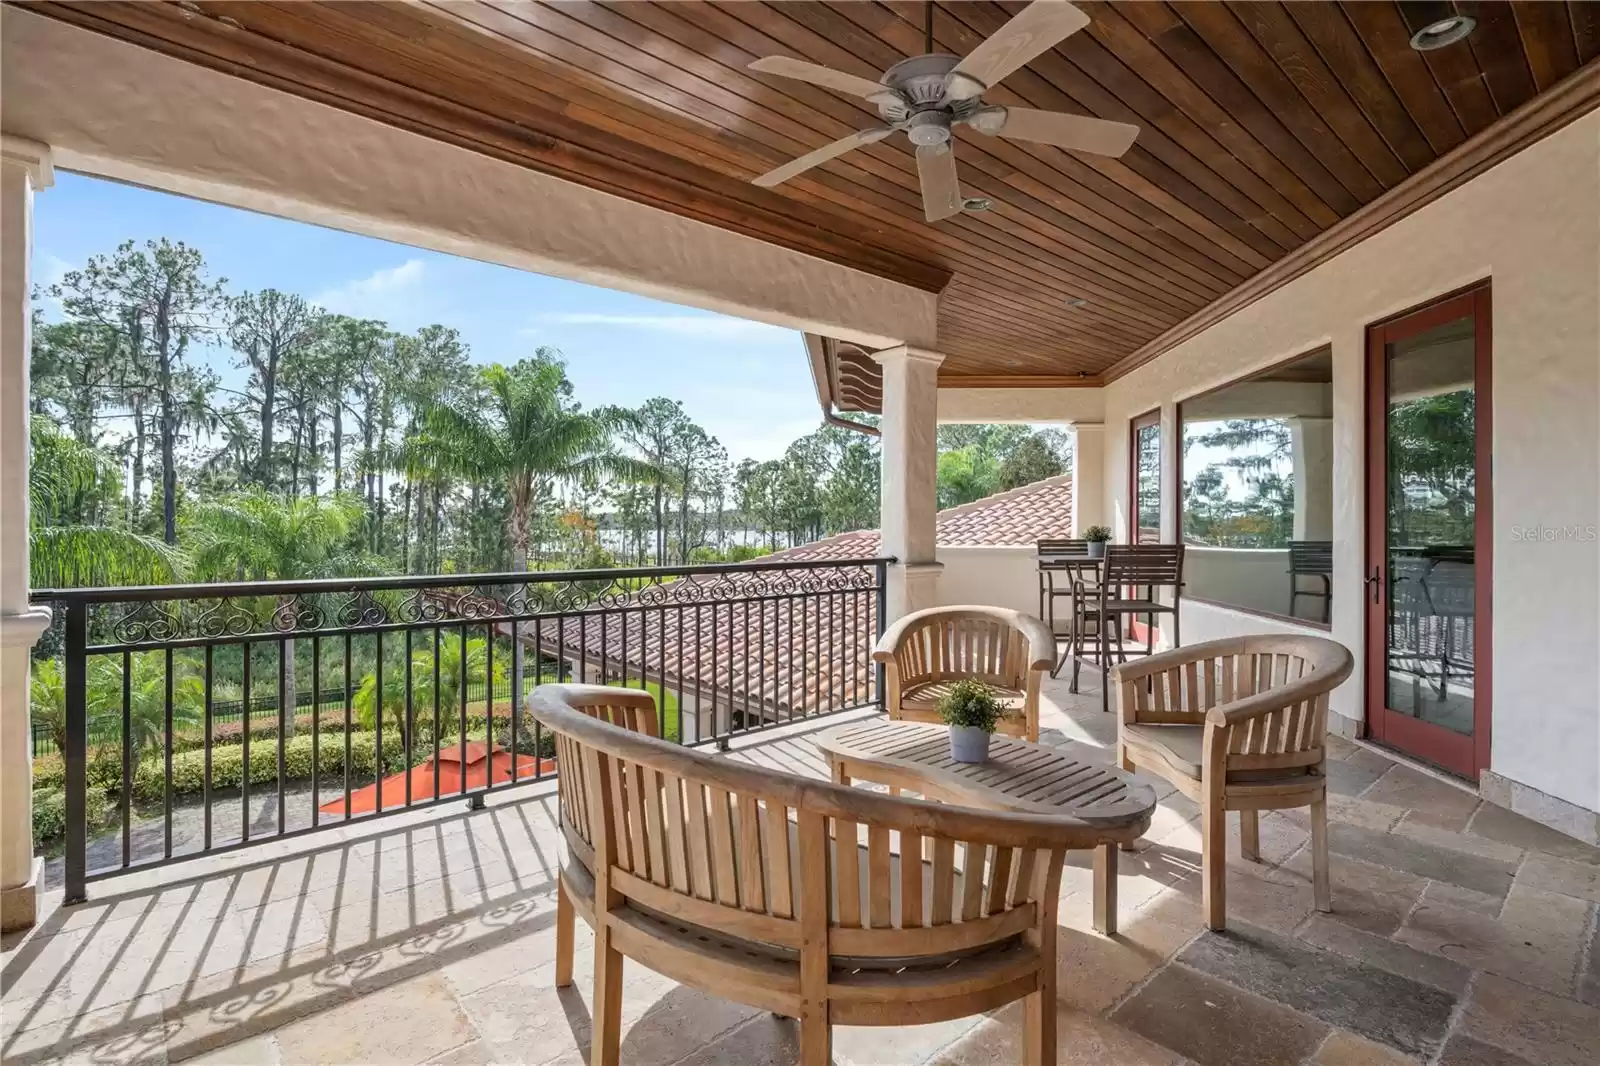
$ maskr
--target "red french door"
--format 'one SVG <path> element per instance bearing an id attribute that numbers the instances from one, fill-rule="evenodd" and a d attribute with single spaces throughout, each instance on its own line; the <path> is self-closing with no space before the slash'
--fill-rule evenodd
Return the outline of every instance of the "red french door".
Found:
<path id="1" fill-rule="evenodd" d="M 1369 738 L 1471 780 L 1488 766 L 1490 709 L 1492 548 L 1490 287 L 1485 284 L 1369 328 L 1367 390 L 1367 723 Z"/>

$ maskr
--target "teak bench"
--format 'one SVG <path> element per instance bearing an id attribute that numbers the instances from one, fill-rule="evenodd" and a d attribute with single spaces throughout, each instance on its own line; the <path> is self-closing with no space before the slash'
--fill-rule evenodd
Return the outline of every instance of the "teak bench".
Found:
<path id="1" fill-rule="evenodd" d="M 574 913 L 595 929 L 593 1066 L 618 1064 L 624 956 L 685 985 L 799 1020 L 802 1064 L 824 1066 L 831 1058 L 831 1025 L 920 1025 L 988 1011 L 1019 998 L 1025 1000 L 1024 1062 L 1042 1066 L 1056 1062 L 1056 930 L 1059 887 L 1065 851 L 1100 845 L 1103 830 L 1076 818 L 972 809 L 878 794 L 752 766 L 662 741 L 652 697 L 637 690 L 545 684 L 530 697 L 530 712 L 556 735 L 562 827 L 568 847 L 559 878 L 556 984 L 571 984 Z"/>

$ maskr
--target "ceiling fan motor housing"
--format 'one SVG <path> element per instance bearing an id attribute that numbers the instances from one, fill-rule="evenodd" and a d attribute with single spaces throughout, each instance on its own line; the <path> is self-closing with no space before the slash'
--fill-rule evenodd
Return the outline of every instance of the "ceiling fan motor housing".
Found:
<path id="1" fill-rule="evenodd" d="M 944 143 L 948 138 L 948 127 L 951 121 L 960 121 L 980 106 L 977 97 L 983 87 L 971 79 L 957 76 L 957 80 L 972 83 L 962 88 L 976 88 L 978 92 L 947 101 L 950 73 L 960 61 L 960 57 L 942 53 L 932 53 L 906 59 L 896 64 L 882 75 L 880 82 L 892 91 L 874 99 L 884 120 L 891 124 L 914 122 L 909 132 L 913 143 L 924 144 Z M 925 124 L 930 136 L 938 139 L 918 140 L 915 130 L 920 116 L 936 117 L 945 135 L 940 137 L 933 133 L 933 123 Z"/>

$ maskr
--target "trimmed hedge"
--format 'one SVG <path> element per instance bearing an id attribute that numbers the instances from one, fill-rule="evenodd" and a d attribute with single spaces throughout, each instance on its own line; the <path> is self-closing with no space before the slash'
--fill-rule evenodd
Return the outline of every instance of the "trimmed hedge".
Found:
<path id="1" fill-rule="evenodd" d="M 314 774 L 331 776 L 345 773 L 345 745 L 343 735 L 323 736 L 316 763 L 313 767 L 313 736 L 309 734 L 291 738 L 284 747 L 285 780 L 309 780 Z M 244 779 L 244 754 L 242 744 L 212 749 L 211 788 L 220 790 L 239 789 Z M 174 795 L 200 794 L 205 788 L 205 752 L 201 750 L 173 755 L 172 786 Z M 160 754 L 142 759 L 133 777 L 133 797 L 142 802 L 160 802 L 165 796 L 164 759 Z M 275 738 L 251 742 L 248 779 L 252 785 L 277 783 L 279 743 Z M 376 776 L 375 733 L 351 733 L 350 738 L 350 775 L 363 782 Z M 406 765 L 403 738 L 385 732 L 382 753 L 382 775 L 400 772 Z M 420 750 L 419 744 L 413 748 L 414 759 Z"/>

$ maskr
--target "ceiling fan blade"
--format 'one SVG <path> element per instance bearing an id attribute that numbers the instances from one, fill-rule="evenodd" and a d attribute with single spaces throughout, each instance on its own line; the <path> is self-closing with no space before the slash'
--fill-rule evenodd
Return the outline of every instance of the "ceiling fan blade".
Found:
<path id="1" fill-rule="evenodd" d="M 882 140 L 894 131 L 891 126 L 860 131 L 795 159 L 753 179 L 751 183 L 764 187 L 774 186 L 822 163 L 846 153 L 856 148 Z"/>
<path id="2" fill-rule="evenodd" d="M 1115 157 L 1123 155 L 1133 144 L 1140 130 L 1138 126 L 1085 116 L 1026 108 L 1007 107 L 1004 121 L 991 131 L 1002 137 L 1048 144 L 1061 148 Z"/>
<path id="3" fill-rule="evenodd" d="M 936 222 L 960 213 L 963 205 L 952 142 L 944 145 L 923 145 L 916 148 L 917 167 L 926 217 L 929 222 Z"/>
<path id="4" fill-rule="evenodd" d="M 878 82 L 798 59 L 780 56 L 768 56 L 749 63 L 749 69 L 807 82 L 848 94 L 869 98 L 886 94 L 892 96 L 892 91 Z"/>
<path id="5" fill-rule="evenodd" d="M 1014 17 L 959 62 L 952 72 L 946 94 L 946 102 L 975 97 L 1062 40 L 1088 25 L 1090 19 L 1067 0 L 1035 0 L 1030 5 Z"/>

